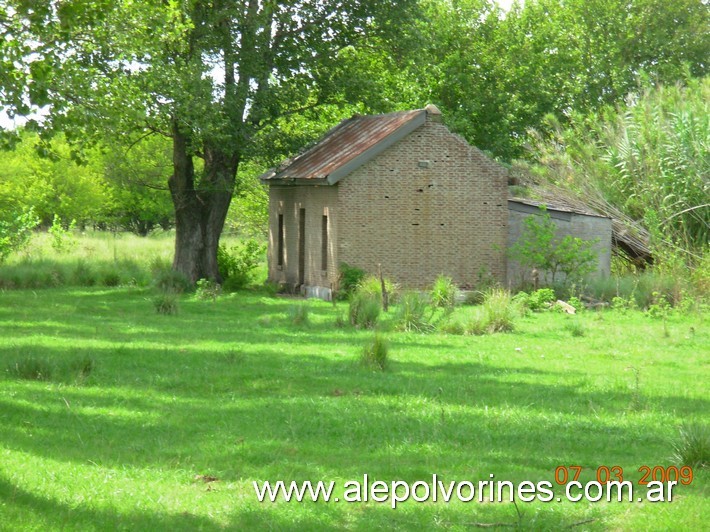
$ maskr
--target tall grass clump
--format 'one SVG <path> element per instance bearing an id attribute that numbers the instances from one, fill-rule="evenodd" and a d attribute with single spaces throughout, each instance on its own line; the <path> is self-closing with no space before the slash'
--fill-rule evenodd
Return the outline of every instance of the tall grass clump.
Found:
<path id="1" fill-rule="evenodd" d="M 362 350 L 360 360 L 363 365 L 368 367 L 382 371 L 386 369 L 388 361 L 389 342 L 382 334 L 375 334 L 374 338 L 367 343 Z"/>
<path id="2" fill-rule="evenodd" d="M 293 325 L 298 326 L 304 326 L 308 325 L 310 321 L 309 314 L 309 306 L 305 303 L 291 305 L 288 312 L 289 316 L 289 320 Z"/>
<path id="3" fill-rule="evenodd" d="M 383 300 L 382 283 L 383 281 L 379 278 L 373 275 L 367 275 L 361 279 L 356 289 L 358 292 L 370 294 L 378 299 L 381 305 Z M 385 289 L 390 303 L 397 297 L 398 286 L 393 282 L 390 279 L 384 278 Z"/>
<path id="4" fill-rule="evenodd" d="M 365 328 L 369 329 L 374 328 L 380 315 L 381 307 L 381 299 L 371 293 L 364 291 L 357 290 L 350 296 L 349 309 L 349 320 L 352 325 L 358 328 Z"/>
<path id="5" fill-rule="evenodd" d="M 484 297 L 482 305 L 482 314 L 486 329 L 490 332 L 505 332 L 514 330 L 514 322 L 516 318 L 520 313 L 518 308 L 512 300 L 510 293 L 506 290 L 499 288 L 495 288 L 488 291 Z"/>
<path id="6" fill-rule="evenodd" d="M 453 282 L 452 278 L 443 275 L 439 275 L 435 281 L 430 292 L 430 303 L 433 308 L 440 308 L 446 310 L 451 310 L 455 306 L 456 298 L 458 290 L 456 286 Z"/>
<path id="7" fill-rule="evenodd" d="M 696 468 L 706 468 L 710 463 L 710 430 L 707 425 L 696 423 L 689 423 L 680 427 L 678 439 L 673 444 L 673 460 L 680 465 L 687 465 Z"/>
<path id="8" fill-rule="evenodd" d="M 165 294 L 170 294 L 174 295 L 190 291 L 193 287 L 189 279 L 182 273 L 174 270 L 170 267 L 165 267 L 154 270 L 153 274 L 153 287 Z"/>
<path id="9" fill-rule="evenodd" d="M 428 305 L 427 304 L 426 296 L 417 292 L 410 291 L 403 294 L 398 304 L 395 319 L 398 329 L 407 332 L 426 332 L 432 329 L 431 321 L 427 316 Z"/>
<path id="10" fill-rule="evenodd" d="M 153 303 L 157 313 L 164 315 L 173 315 L 177 314 L 179 310 L 178 295 L 172 291 L 164 291 L 153 298 Z"/>

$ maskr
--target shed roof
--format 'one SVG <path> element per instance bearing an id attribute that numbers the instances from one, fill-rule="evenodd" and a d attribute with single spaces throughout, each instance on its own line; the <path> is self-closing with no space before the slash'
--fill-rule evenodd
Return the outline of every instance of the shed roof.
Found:
<path id="1" fill-rule="evenodd" d="M 306 184 L 325 181 L 332 185 L 425 123 L 427 114 L 441 114 L 435 106 L 431 105 L 424 109 L 366 116 L 356 115 L 343 121 L 331 130 L 314 146 L 303 153 L 282 163 L 278 168 L 272 169 L 261 175 L 260 179 L 267 182 L 282 181 L 298 181 Z"/>
<path id="2" fill-rule="evenodd" d="M 553 201 L 537 200 L 528 198 L 512 197 L 507 200 L 510 202 L 537 207 L 545 206 L 549 210 L 576 214 L 595 217 L 608 218 L 608 216 L 602 215 L 580 204 L 572 204 L 569 202 L 564 201 L 564 199 L 558 198 Z"/>

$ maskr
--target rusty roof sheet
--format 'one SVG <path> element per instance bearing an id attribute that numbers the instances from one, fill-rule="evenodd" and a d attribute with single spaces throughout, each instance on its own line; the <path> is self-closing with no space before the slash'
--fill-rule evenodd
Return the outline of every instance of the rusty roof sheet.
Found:
<path id="1" fill-rule="evenodd" d="M 426 118 L 426 109 L 365 116 L 357 115 L 343 121 L 331 130 L 314 146 L 303 153 L 282 163 L 278 168 L 271 170 L 259 177 L 263 180 L 298 179 L 298 180 L 325 179 L 333 183 L 382 151 L 397 140 L 423 124 Z"/>

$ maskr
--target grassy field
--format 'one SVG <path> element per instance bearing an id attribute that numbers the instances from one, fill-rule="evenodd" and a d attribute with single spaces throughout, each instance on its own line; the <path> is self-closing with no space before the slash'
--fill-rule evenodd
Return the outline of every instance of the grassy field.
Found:
<path id="1" fill-rule="evenodd" d="M 465 529 L 482 524 L 507 524 L 526 529 L 702 529 L 709 513 L 707 470 L 696 470 L 692 484 L 675 488 L 673 503 L 530 502 L 402 503 L 393 511 L 388 503 L 258 502 L 251 481 L 361 480 L 365 472 L 373 480 L 431 481 L 432 473 L 447 481 L 480 480 L 553 481 L 557 465 L 582 465 L 582 481 L 594 480 L 597 467 L 620 465 L 637 490 L 641 466 L 669 466 L 681 424 L 689 421 L 708 422 L 710 370 L 708 319 L 703 314 L 671 315 L 665 324 L 640 312 L 592 311 L 574 317 L 550 312 L 521 317 L 514 332 L 479 337 L 388 332 L 390 365 L 384 373 L 360 366 L 358 356 L 373 333 L 334 325 L 347 306 L 308 301 L 309 324 L 295 326 L 290 316 L 296 301 L 256 292 L 242 292 L 208 300 L 182 295 L 177 316 L 157 315 L 150 290 L 139 286 L 0 291 L 0 529 L 132 529 L 136 530 L 253 529 Z M 25 378 L 40 373 L 42 381 Z"/>

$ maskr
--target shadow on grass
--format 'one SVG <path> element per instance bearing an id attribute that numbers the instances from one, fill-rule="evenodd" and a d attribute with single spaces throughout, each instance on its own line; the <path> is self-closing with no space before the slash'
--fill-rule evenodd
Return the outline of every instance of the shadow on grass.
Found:
<path id="1" fill-rule="evenodd" d="M 21 509 L 23 522 L 29 527 L 39 529 L 46 527 L 73 530 L 165 530 L 217 530 L 222 528 L 212 521 L 187 513 L 176 515 L 154 512 L 140 512 L 120 513 L 106 509 L 99 509 L 83 504 L 69 504 L 31 493 L 13 484 L 8 480 L 0 476 L 0 500 L 16 509 Z"/>
<path id="2" fill-rule="evenodd" d="M 259 476 L 265 468 L 277 474 L 282 467 L 304 478 L 325 478 L 346 472 L 355 475 L 367 470 L 389 475 L 404 463 L 412 480 L 436 463 L 467 464 L 474 457 L 492 469 L 517 467 L 521 470 L 553 469 L 556 462 L 578 458 L 574 453 L 582 447 L 587 455 L 622 459 L 643 447 L 649 450 L 648 461 L 658 461 L 651 451 L 666 446 L 665 436 L 627 418 L 628 406 L 635 400 L 632 391 L 609 392 L 582 390 L 571 382 L 559 383 L 556 374 L 537 370 L 502 371 L 494 365 L 468 362 L 429 366 L 411 362 L 395 362 L 390 372 L 378 373 L 361 369 L 350 359 L 336 360 L 306 355 L 288 355 L 263 349 L 235 354 L 234 359 L 205 351 L 178 352 L 123 347 L 117 350 L 43 350 L 50 359 L 93 356 L 97 367 L 82 387 L 4 379 L 9 395 L 0 395 L 0 442 L 7 448 L 59 460 L 115 467 L 121 465 L 194 468 L 195 472 L 214 471 L 222 478 L 234 480 L 245 474 Z M 662 397 L 663 410 L 690 413 L 708 411 L 709 400 Z M 590 414 L 590 403 L 609 414 L 599 419 Z M 10 359 L 11 349 L 0 349 L 0 362 Z"/>

